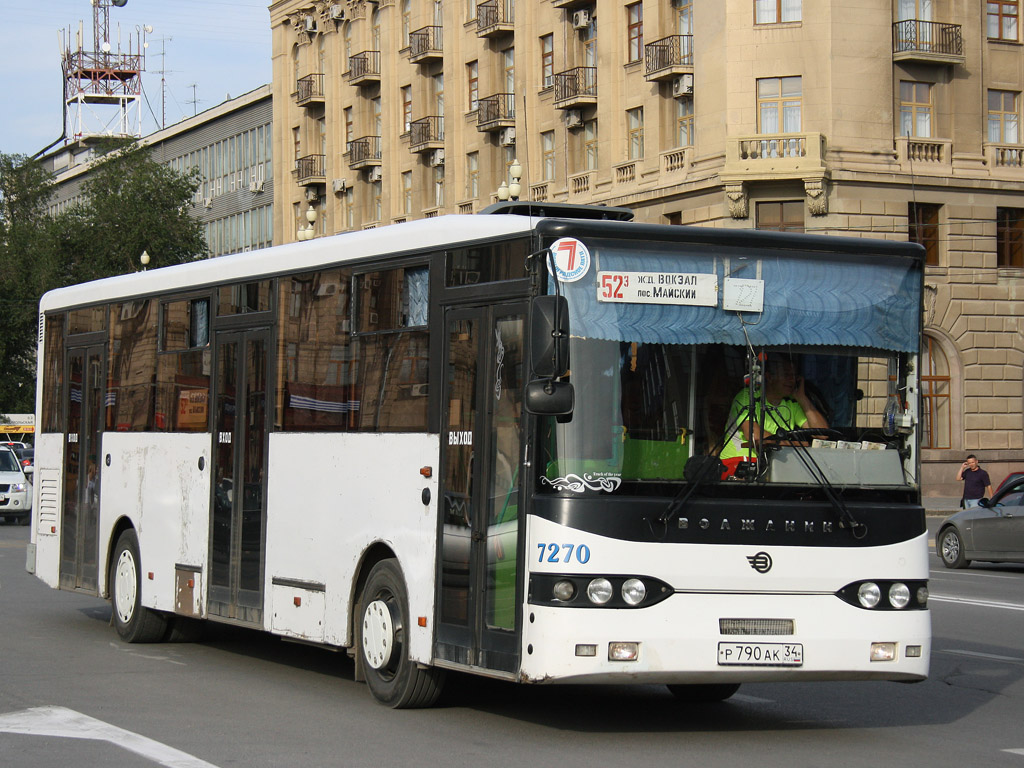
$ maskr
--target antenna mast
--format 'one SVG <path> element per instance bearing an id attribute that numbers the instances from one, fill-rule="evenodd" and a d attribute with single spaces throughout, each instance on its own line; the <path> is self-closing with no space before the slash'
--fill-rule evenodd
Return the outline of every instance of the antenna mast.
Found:
<path id="1" fill-rule="evenodd" d="M 79 21 L 77 33 L 73 37 L 71 28 L 64 30 L 61 42 L 61 59 L 64 82 L 64 97 L 66 108 L 66 136 L 73 141 L 94 139 L 103 136 L 141 138 L 141 106 L 142 76 L 145 66 L 146 35 L 153 30 L 148 26 L 137 26 L 135 34 L 129 34 L 127 48 L 122 50 L 119 29 L 116 42 L 111 39 L 109 14 L 111 5 L 122 8 L 128 0 L 91 0 L 93 15 L 93 50 L 85 49 L 83 23 Z"/>

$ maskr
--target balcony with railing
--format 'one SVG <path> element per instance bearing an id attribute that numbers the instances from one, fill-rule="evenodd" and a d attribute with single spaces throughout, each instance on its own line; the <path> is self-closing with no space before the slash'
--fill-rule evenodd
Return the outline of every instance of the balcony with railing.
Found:
<path id="1" fill-rule="evenodd" d="M 552 0 L 552 6 L 557 9 L 564 9 L 569 10 L 578 9 L 593 4 L 594 0 Z"/>
<path id="2" fill-rule="evenodd" d="M 825 173 L 826 150 L 824 137 L 819 133 L 786 133 L 735 137 L 726 139 L 726 160 L 722 176 L 731 179 L 777 179 L 818 177 Z"/>
<path id="3" fill-rule="evenodd" d="M 576 67 L 554 75 L 554 107 L 562 109 L 566 109 L 595 104 L 597 100 L 597 67 Z"/>
<path id="4" fill-rule="evenodd" d="M 324 105 L 324 75 L 321 73 L 313 73 L 298 79 L 296 83 L 296 90 L 295 95 L 297 106 L 303 106 Z"/>
<path id="5" fill-rule="evenodd" d="M 670 79 L 678 75 L 693 72 L 693 35 L 673 35 L 645 45 L 645 78 L 650 81 L 657 81 Z"/>
<path id="6" fill-rule="evenodd" d="M 410 149 L 414 152 L 425 152 L 444 148 L 444 116 L 429 116 L 410 122 Z"/>
<path id="7" fill-rule="evenodd" d="M 478 99 L 477 120 L 477 127 L 479 131 L 491 132 L 503 128 L 515 126 L 515 96 L 511 93 L 501 93 Z"/>
<path id="8" fill-rule="evenodd" d="M 443 59 L 442 44 L 442 26 L 429 26 L 421 28 L 410 33 L 409 58 L 412 63 L 425 63 Z"/>
<path id="9" fill-rule="evenodd" d="M 1018 170 L 1024 167 L 1024 144 L 984 143 L 983 149 L 987 164 L 992 169 L 1013 169 Z"/>
<path id="10" fill-rule="evenodd" d="M 380 166 L 382 154 L 380 136 L 365 136 L 350 141 L 348 145 L 348 164 L 350 168 L 357 170 L 363 168 Z"/>
<path id="11" fill-rule="evenodd" d="M 309 155 L 296 159 L 295 173 L 297 182 L 301 185 L 325 184 L 325 176 L 325 155 L 321 154 Z"/>
<path id="12" fill-rule="evenodd" d="M 484 38 L 494 37 L 514 32 L 514 0 L 487 0 L 477 5 L 477 36 Z"/>
<path id="13" fill-rule="evenodd" d="M 900 136 L 895 139 L 897 161 L 902 171 L 915 174 L 925 174 L 948 175 L 952 173 L 952 140 L 939 138 Z"/>
<path id="14" fill-rule="evenodd" d="M 346 78 L 351 85 L 358 85 L 379 83 L 381 74 L 379 51 L 365 51 L 354 55 L 349 58 L 349 70 L 346 74 Z"/>
<path id="15" fill-rule="evenodd" d="M 914 61 L 930 63 L 963 64 L 965 60 L 961 29 L 961 25 L 919 20 L 904 20 L 893 23 L 893 61 Z"/>

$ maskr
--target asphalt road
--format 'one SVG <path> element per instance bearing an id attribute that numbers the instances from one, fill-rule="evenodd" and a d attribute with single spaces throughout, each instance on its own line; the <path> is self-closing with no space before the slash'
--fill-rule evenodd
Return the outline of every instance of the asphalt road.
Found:
<path id="1" fill-rule="evenodd" d="M 749 684 L 724 705 L 684 707 L 661 687 L 527 687 L 470 678 L 452 678 L 438 708 L 415 711 L 392 711 L 373 703 L 364 685 L 353 682 L 351 662 L 342 654 L 291 644 L 257 633 L 219 626 L 201 643 L 131 646 L 121 643 L 109 623 L 109 604 L 93 598 L 50 590 L 23 570 L 28 528 L 0 524 L 0 764 L 5 768 L 76 766 L 174 766 L 180 768 L 291 766 L 645 766 L 929 766 L 1024 766 L 1024 567 L 976 565 L 965 571 L 947 571 L 934 556 L 931 582 L 934 641 L 931 678 L 923 683 Z"/>

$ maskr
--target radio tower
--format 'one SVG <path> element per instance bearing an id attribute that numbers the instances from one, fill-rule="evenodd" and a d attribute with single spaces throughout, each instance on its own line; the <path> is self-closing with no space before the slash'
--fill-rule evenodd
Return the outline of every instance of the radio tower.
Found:
<path id="1" fill-rule="evenodd" d="M 90 0 L 93 10 L 93 49 L 84 49 L 83 24 L 80 20 L 73 40 L 71 27 L 62 32 L 61 55 L 64 84 L 66 135 L 68 141 L 84 141 L 103 136 L 141 138 L 141 111 L 142 73 L 145 67 L 145 35 L 153 30 L 150 26 L 137 27 L 134 35 L 129 32 L 126 49 L 122 49 L 119 25 L 116 40 L 111 40 L 109 14 L 111 5 L 123 8 L 128 0 Z"/>

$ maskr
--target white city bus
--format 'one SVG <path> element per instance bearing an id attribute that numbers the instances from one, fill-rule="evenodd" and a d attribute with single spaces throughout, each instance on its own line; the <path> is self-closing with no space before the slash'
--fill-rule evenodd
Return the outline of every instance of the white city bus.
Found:
<path id="1" fill-rule="evenodd" d="M 166 641 L 201 620 L 226 622 L 349 652 L 375 699 L 396 708 L 434 703 L 448 669 L 531 683 L 659 683 L 688 699 L 722 700 L 747 681 L 922 680 L 929 670 L 927 535 L 919 488 L 918 381 L 923 253 L 917 245 L 876 240 L 638 224 L 625 209 L 502 203 L 482 215 L 441 217 L 122 276 L 49 292 L 40 303 L 35 503 L 27 568 L 50 586 L 111 598 L 115 628 L 127 642 Z M 771 402 L 767 380 L 780 359 L 794 371 L 828 427 L 772 429 L 766 418 L 794 401 Z M 739 393 L 747 393 L 749 439 L 737 437 Z M 747 453 L 740 461 L 723 460 L 729 442 Z M 750 421 L 775 438 L 758 440 Z"/>

